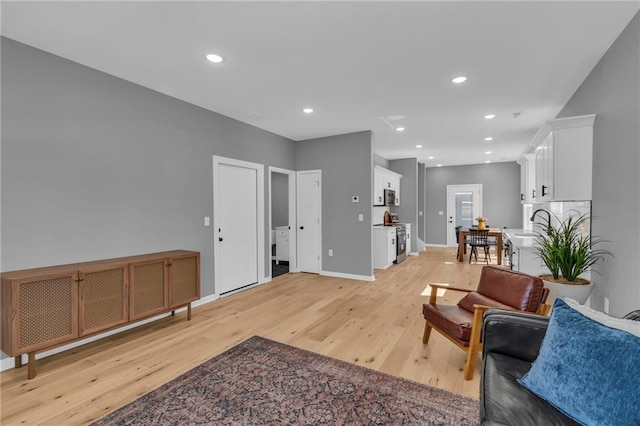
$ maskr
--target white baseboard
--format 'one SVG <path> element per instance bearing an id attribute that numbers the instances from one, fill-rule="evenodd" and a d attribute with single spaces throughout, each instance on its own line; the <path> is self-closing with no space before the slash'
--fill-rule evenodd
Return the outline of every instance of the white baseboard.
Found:
<path id="1" fill-rule="evenodd" d="M 441 247 L 445 248 L 449 247 L 448 245 L 444 244 L 425 244 L 425 247 Z M 450 248 L 455 248 L 453 247 L 452 247 Z"/>
<path id="2" fill-rule="evenodd" d="M 78 341 L 46 351 L 36 354 L 36 359 L 44 358 L 100 339 L 161 319 L 170 316 L 171 312 L 168 312 L 137 322 L 86 338 L 82 340 Z M 216 294 L 213 294 L 199 299 L 191 303 L 193 308 L 199 306 L 215 301 L 220 297 Z M 13 357 L 8 357 L 0 361 L 0 371 L 2 371 L 14 368 L 15 365 Z M 181 312 L 186 311 L 187 307 L 186 306 L 175 310 L 177 312 Z M 22 355 L 24 365 L 27 361 L 26 355 Z"/>
<path id="3" fill-rule="evenodd" d="M 419 252 L 409 252 L 408 255 L 411 256 L 419 256 Z"/>
<path id="4" fill-rule="evenodd" d="M 320 271 L 320 275 L 341 278 L 359 280 L 373 282 L 371 281 L 375 281 L 375 276 L 368 276 L 352 274 L 341 273 L 337 272 L 325 271 Z"/>

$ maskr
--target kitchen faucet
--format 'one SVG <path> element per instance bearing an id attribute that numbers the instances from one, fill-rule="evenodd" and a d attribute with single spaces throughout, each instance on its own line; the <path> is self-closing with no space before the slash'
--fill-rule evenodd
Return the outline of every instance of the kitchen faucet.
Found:
<path id="1" fill-rule="evenodd" d="M 530 219 L 531 222 L 534 222 L 536 214 L 540 213 L 538 212 L 543 212 L 547 214 L 548 218 L 548 221 L 546 226 L 547 232 L 548 235 L 551 227 L 551 216 L 550 212 L 544 209 L 538 209 L 534 211 Z"/>

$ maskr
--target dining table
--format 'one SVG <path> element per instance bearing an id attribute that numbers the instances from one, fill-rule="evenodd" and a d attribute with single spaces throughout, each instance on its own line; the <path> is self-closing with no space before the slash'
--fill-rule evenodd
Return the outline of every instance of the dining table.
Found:
<path id="1" fill-rule="evenodd" d="M 502 266 L 503 239 L 502 230 L 501 228 L 488 228 L 488 236 L 496 238 L 496 248 L 497 264 Z M 469 235 L 470 229 L 468 228 L 462 228 L 459 230 L 458 247 L 458 261 L 463 263 L 464 259 L 464 254 L 466 254 L 466 248 L 467 244 L 465 244 L 466 237 Z"/>

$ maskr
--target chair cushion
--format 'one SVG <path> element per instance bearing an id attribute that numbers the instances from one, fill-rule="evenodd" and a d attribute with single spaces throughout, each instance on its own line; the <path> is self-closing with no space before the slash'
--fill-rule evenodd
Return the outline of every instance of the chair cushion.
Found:
<path id="1" fill-rule="evenodd" d="M 480 294 L 503 304 L 521 311 L 536 312 L 541 302 L 542 295 L 544 286 L 542 280 L 538 277 L 493 266 L 485 266 L 482 271 L 477 290 Z"/>
<path id="2" fill-rule="evenodd" d="M 474 309 L 473 305 L 476 304 L 489 306 L 493 308 L 497 308 L 510 310 L 514 309 L 509 305 L 504 304 L 497 301 L 481 294 L 477 292 L 471 292 L 458 302 L 458 307 L 472 313 L 473 315 Z"/>
<path id="3" fill-rule="evenodd" d="M 449 336 L 454 338 L 463 346 L 468 347 L 473 319 L 473 314 L 456 306 L 446 305 L 439 305 L 423 304 L 423 313 L 425 320 L 437 327 L 445 331 Z"/>
<path id="4" fill-rule="evenodd" d="M 525 426 L 554 425 L 579 425 L 539 397 L 531 393 L 517 382 L 531 367 L 531 363 L 511 356 L 491 352 L 487 354 L 484 360 L 480 391 L 481 412 L 480 417 L 483 425 L 494 423 L 499 424 Z"/>

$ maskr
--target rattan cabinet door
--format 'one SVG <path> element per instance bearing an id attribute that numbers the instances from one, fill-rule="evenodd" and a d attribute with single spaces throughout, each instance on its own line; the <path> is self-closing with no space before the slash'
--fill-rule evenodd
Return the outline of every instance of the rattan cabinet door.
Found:
<path id="1" fill-rule="evenodd" d="M 12 282 L 15 312 L 14 333 L 14 348 L 17 348 L 16 353 L 27 353 L 68 341 L 78 337 L 78 292 L 77 273 L 66 273 L 66 274 L 43 276 L 33 280 L 17 280 Z"/>
<path id="2" fill-rule="evenodd" d="M 199 253 L 187 255 L 183 257 L 174 257 L 169 260 L 169 299 L 170 308 L 183 306 L 195 300 L 199 299 L 200 288 L 199 259 Z"/>
<path id="3" fill-rule="evenodd" d="M 87 335 L 127 323 L 129 318 L 128 305 L 128 263 L 106 268 L 83 270 L 79 271 L 80 286 L 79 323 L 79 332 L 81 336 Z"/>
<path id="4" fill-rule="evenodd" d="M 129 264 L 129 298 L 130 320 L 134 320 L 160 313 L 168 309 L 168 293 L 167 258 L 159 259 Z"/>

